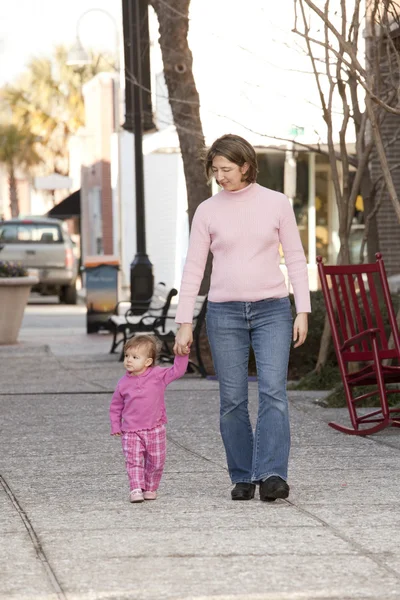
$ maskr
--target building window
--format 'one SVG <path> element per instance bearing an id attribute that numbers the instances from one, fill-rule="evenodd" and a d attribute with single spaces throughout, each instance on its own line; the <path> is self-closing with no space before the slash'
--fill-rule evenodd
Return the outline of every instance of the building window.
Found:
<path id="1" fill-rule="evenodd" d="M 308 153 L 299 153 L 297 156 L 296 181 L 296 194 L 293 203 L 293 207 L 302 243 L 307 260 L 309 263 L 308 220 L 308 207 L 309 185 L 309 158 Z"/>
<path id="2" fill-rule="evenodd" d="M 257 156 L 259 172 L 257 180 L 260 185 L 279 192 L 283 192 L 284 186 L 284 172 L 285 152 L 259 152 Z"/>
<path id="3" fill-rule="evenodd" d="M 315 202 L 316 216 L 316 250 L 317 254 L 323 257 L 324 261 L 329 261 L 329 204 L 330 200 L 329 196 L 330 174 L 329 169 L 320 168 L 316 170 L 316 178 L 315 182 L 316 192 Z"/>
<path id="4" fill-rule="evenodd" d="M 97 186 L 88 190 L 88 196 L 89 221 L 90 225 L 90 241 L 89 245 L 91 254 L 98 255 L 104 254 L 103 239 L 102 201 L 101 188 Z"/>
<path id="5" fill-rule="evenodd" d="M 356 199 L 349 240 L 350 258 L 352 264 L 360 263 L 360 254 L 362 242 L 365 231 L 365 224 L 364 205 L 362 196 L 359 194 Z M 355 176 L 355 172 L 351 172 L 350 175 L 349 187 L 352 188 L 353 183 Z M 363 255 L 364 261 L 367 256 L 367 244 L 365 244 Z"/>

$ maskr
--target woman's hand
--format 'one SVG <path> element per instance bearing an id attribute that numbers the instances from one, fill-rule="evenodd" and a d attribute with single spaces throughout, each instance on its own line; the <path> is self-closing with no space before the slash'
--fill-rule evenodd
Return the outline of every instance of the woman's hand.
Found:
<path id="1" fill-rule="evenodd" d="M 295 319 L 293 327 L 293 334 L 294 348 L 298 347 L 304 343 L 306 339 L 308 330 L 308 313 L 298 313 Z"/>
<path id="2" fill-rule="evenodd" d="M 190 347 L 193 341 L 192 323 L 182 323 L 177 333 L 175 338 L 175 342 L 173 350 L 176 355 L 184 356 L 190 353 Z"/>

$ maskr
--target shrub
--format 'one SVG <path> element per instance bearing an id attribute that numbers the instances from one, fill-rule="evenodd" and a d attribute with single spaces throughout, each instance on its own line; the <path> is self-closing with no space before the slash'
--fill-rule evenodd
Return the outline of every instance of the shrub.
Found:
<path id="1" fill-rule="evenodd" d="M 326 314 L 326 309 L 323 297 L 322 291 L 311 292 L 311 313 L 309 316 L 309 328 L 306 341 L 302 346 L 292 349 L 289 362 L 289 368 L 288 379 L 292 381 L 299 380 L 314 370 L 317 361 L 322 333 Z M 337 364 L 335 353 L 331 344 L 328 360 L 328 365 L 331 368 Z M 293 295 L 290 296 L 293 308 L 293 314 L 295 314 Z M 308 388 L 309 389 L 330 389 L 325 387 L 319 388 Z"/>
<path id="2" fill-rule="evenodd" d="M 16 263 L 7 261 L 0 261 L 0 277 L 4 278 L 17 277 L 23 277 L 28 275 L 27 271 L 20 263 Z"/>
<path id="3" fill-rule="evenodd" d="M 299 390 L 335 390 L 335 397 L 342 396 L 344 406 L 344 394 L 341 388 L 341 379 L 334 350 L 331 342 L 327 365 L 318 373 L 314 372 L 317 361 L 326 312 L 322 291 L 311 292 L 311 307 L 312 311 L 309 317 L 309 329 L 306 342 L 298 348 L 291 350 L 288 373 L 288 380 L 296 383 L 292 388 Z M 201 343 L 202 355 L 209 375 L 214 373 L 208 342 L 204 327 L 201 337 Z M 255 357 L 251 350 L 249 362 L 249 375 L 256 375 Z M 400 294 L 393 294 L 392 299 L 395 311 L 398 311 L 400 304 Z M 290 299 L 293 307 L 293 314 L 295 314 L 293 295 Z M 383 312 L 384 323 L 388 323 L 384 310 Z"/>

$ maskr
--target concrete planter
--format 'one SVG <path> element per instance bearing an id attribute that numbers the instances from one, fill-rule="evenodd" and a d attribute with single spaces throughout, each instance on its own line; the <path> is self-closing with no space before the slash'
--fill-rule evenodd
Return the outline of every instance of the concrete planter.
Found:
<path id="1" fill-rule="evenodd" d="M 31 288 L 39 279 L 33 276 L 26 276 L 24 277 L 0 277 L 0 344 L 16 344 L 25 309 Z"/>

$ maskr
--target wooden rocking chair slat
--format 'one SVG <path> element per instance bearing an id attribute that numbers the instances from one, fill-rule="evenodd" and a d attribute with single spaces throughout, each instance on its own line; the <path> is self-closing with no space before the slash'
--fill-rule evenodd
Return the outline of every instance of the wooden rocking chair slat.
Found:
<path id="1" fill-rule="evenodd" d="M 348 283 L 348 275 L 340 274 L 338 278 L 340 283 L 340 287 L 343 300 L 345 317 L 348 324 L 348 329 L 353 337 L 358 333 L 355 326 L 355 322 L 352 315 L 351 305 L 350 304 L 348 290 L 346 283 Z M 361 346 L 358 344 L 354 346 L 353 352 L 361 350 Z"/>
<path id="2" fill-rule="evenodd" d="M 334 303 L 335 308 L 336 306 L 336 311 L 340 326 L 340 330 L 339 332 L 343 340 L 347 339 L 348 335 L 346 321 L 343 310 L 339 288 L 338 282 L 336 276 L 332 276 L 331 279 L 331 283 L 335 302 Z"/>
<path id="3" fill-rule="evenodd" d="M 350 288 L 352 303 L 353 314 L 355 315 L 356 324 L 357 324 L 358 331 L 363 331 L 364 325 L 360 309 L 359 301 L 356 292 L 354 275 L 351 274 L 347 274 L 349 288 Z M 362 351 L 368 351 L 368 344 L 366 339 L 362 339 Z"/>
<path id="4" fill-rule="evenodd" d="M 334 346 L 343 383 L 351 424 L 351 428 L 335 423 L 328 423 L 334 429 L 352 435 L 371 435 L 389 426 L 400 427 L 400 407 L 389 408 L 388 396 L 394 393 L 400 393 L 400 386 L 387 388 L 389 384 L 400 384 L 400 337 L 386 276 L 382 255 L 378 252 L 376 263 L 361 265 L 346 265 L 324 266 L 321 256 L 317 258 L 318 270 L 331 329 Z M 359 414 L 361 401 L 374 395 L 378 396 L 380 404 L 379 409 Z M 382 297 L 389 320 L 389 328 L 383 315 L 380 297 Z M 394 348 L 388 348 L 388 333 L 392 334 Z M 392 365 L 386 364 L 388 360 L 396 362 Z M 364 391 L 369 385 L 371 391 Z M 360 387 L 364 388 L 357 392 Z"/>
<path id="5" fill-rule="evenodd" d="M 368 328 L 374 328 L 374 324 L 370 310 L 370 306 L 368 300 L 363 278 L 361 273 L 357 273 L 357 277 L 360 293 L 360 297 L 362 305 L 362 309 L 365 317 Z"/>
<path id="6" fill-rule="evenodd" d="M 381 348 L 386 350 L 388 347 L 388 341 L 386 336 L 384 324 L 381 312 L 379 305 L 378 295 L 377 294 L 375 284 L 374 286 L 373 274 L 369 273 L 367 275 L 368 280 L 371 299 L 374 310 L 374 314 L 377 326 L 381 332 L 380 336 Z"/>

